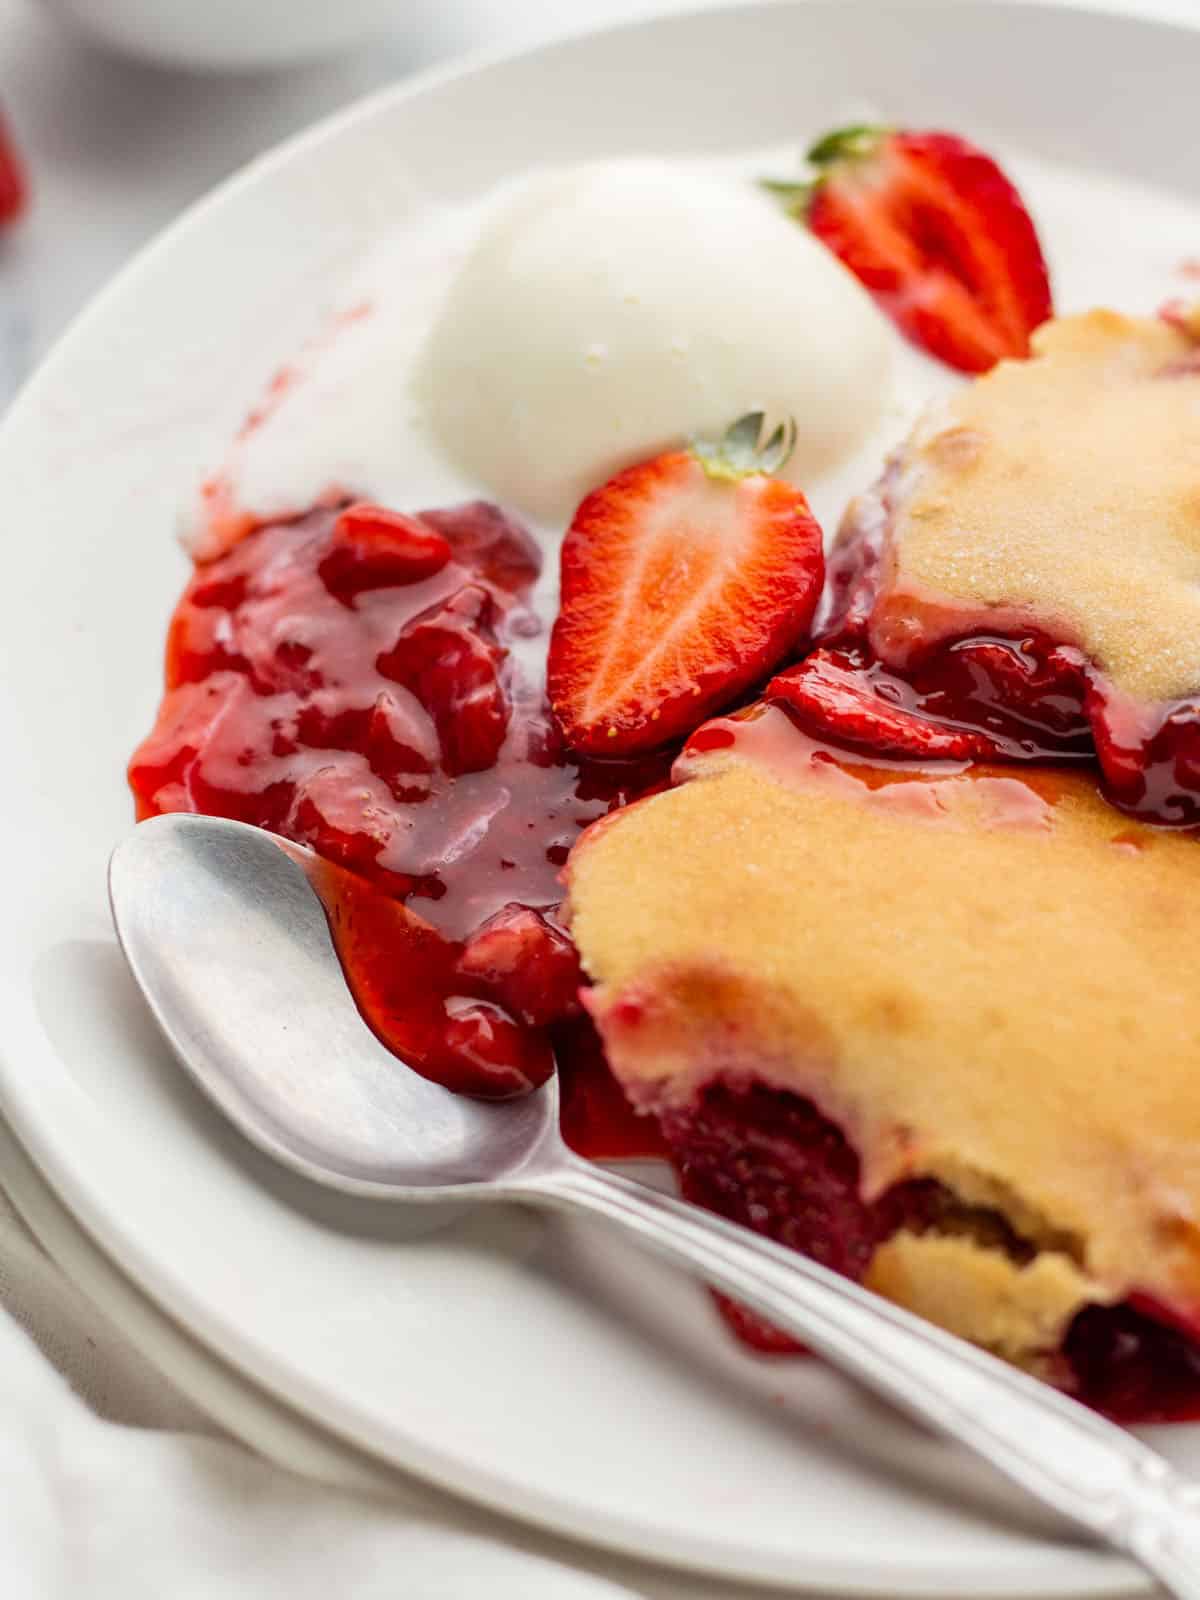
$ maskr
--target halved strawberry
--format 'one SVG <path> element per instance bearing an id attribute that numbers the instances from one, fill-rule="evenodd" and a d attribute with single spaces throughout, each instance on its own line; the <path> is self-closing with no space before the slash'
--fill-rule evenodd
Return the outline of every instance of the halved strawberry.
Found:
<path id="1" fill-rule="evenodd" d="M 620 473 L 582 502 L 562 546 L 561 609 L 550 640 L 548 693 L 569 745 L 579 752 L 614 756 L 644 751 L 685 734 L 760 678 L 807 637 L 824 578 L 821 532 L 801 491 L 775 477 L 794 443 L 794 424 L 779 428 L 761 448 L 762 413 L 753 413 L 733 425 L 721 443 L 667 453 Z"/>
<path id="2" fill-rule="evenodd" d="M 1036 231 L 1019 193 L 990 156 L 954 134 L 856 126 L 833 132 L 813 145 L 808 158 L 818 172 L 813 185 L 791 189 L 792 204 L 805 212 L 810 228 L 865 285 L 906 336 L 949 365 L 970 372 L 984 372 L 1002 358 L 1027 356 L 1030 333 L 1053 313 L 1048 272 Z"/>

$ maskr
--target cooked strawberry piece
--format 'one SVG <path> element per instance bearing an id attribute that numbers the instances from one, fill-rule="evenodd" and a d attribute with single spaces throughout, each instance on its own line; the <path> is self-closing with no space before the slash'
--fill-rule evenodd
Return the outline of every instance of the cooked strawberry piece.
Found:
<path id="1" fill-rule="evenodd" d="M 438 573 L 451 559 L 451 547 L 442 535 L 419 519 L 362 501 L 344 509 L 335 520 L 328 553 L 318 567 L 322 579 L 331 592 L 348 601 L 362 591 L 417 583 Z"/>
<path id="2" fill-rule="evenodd" d="M 198 578 L 189 588 L 189 598 L 192 606 L 202 609 L 217 609 L 228 612 L 234 611 L 243 604 L 247 597 L 249 585 L 249 576 L 245 571 L 238 571 L 227 577 L 221 576 Z"/>
<path id="3" fill-rule="evenodd" d="M 764 698 L 782 705 L 809 734 L 840 746 L 891 757 L 995 761 L 1076 760 L 1091 755 L 1091 740 L 1084 712 L 1087 671 L 1077 651 L 1032 633 L 1023 638 L 969 637 L 939 646 L 902 678 L 880 665 L 863 644 L 826 645 L 770 682 Z"/>
<path id="4" fill-rule="evenodd" d="M 393 647 L 377 659 L 377 671 L 409 689 L 433 717 L 441 745 L 443 767 L 453 776 L 483 770 L 494 764 L 507 732 L 510 708 L 497 671 L 505 653 L 494 641 L 491 624 L 495 603 L 482 585 L 470 584 L 406 623 Z"/>
<path id="5" fill-rule="evenodd" d="M 358 751 L 365 755 L 372 772 L 387 783 L 395 799 L 410 802 L 428 797 L 438 748 L 428 716 L 400 694 L 382 690 L 370 707 L 359 703 L 357 690 L 325 691 L 302 706 L 294 723 L 296 745 L 315 750 Z M 292 753 L 276 739 L 272 753 L 281 756 Z"/>
<path id="6" fill-rule="evenodd" d="M 420 512 L 420 521 L 440 533 L 448 542 L 457 560 L 477 573 L 487 582 L 514 595 L 521 594 L 535 581 L 541 570 L 541 554 L 538 546 L 527 530 L 491 502 L 475 501 L 452 507 Z"/>
<path id="7" fill-rule="evenodd" d="M 302 703 L 293 724 L 295 746 L 316 750 L 359 750 L 365 738 L 366 726 L 370 714 L 369 710 L 341 693 L 335 692 Z"/>
<path id="8" fill-rule="evenodd" d="M 397 801 L 413 803 L 426 799 L 432 790 L 431 776 L 437 753 L 428 737 L 425 719 L 418 720 L 408 709 L 398 705 L 395 695 L 380 693 L 368 714 L 361 746 L 373 771 L 387 783 Z"/>
<path id="9" fill-rule="evenodd" d="M 950 643 L 913 672 L 913 686 L 926 709 L 990 735 L 1007 756 L 1025 760 L 1088 755 L 1082 712 L 1086 695 L 1087 671 L 1079 650 L 1032 629 L 1021 638 L 971 637 Z"/>
<path id="10" fill-rule="evenodd" d="M 880 694 L 878 682 L 867 675 L 851 654 L 818 649 L 803 662 L 771 680 L 764 697 L 769 703 L 781 704 L 808 733 L 829 739 L 833 743 L 886 756 L 942 760 L 996 759 L 1004 754 L 1002 748 L 984 732 L 931 721 Z"/>
<path id="11" fill-rule="evenodd" d="M 551 1046 L 541 1036 L 519 1025 L 498 1006 L 483 1000 L 468 1001 L 451 999 L 446 1006 L 449 1019 L 442 1026 L 440 1051 L 427 1062 L 438 1083 L 449 1090 L 482 1099 L 501 1100 L 526 1095 L 550 1077 L 554 1064 Z"/>
<path id="12" fill-rule="evenodd" d="M 417 882 L 415 875 L 386 871 L 380 860 L 391 844 L 395 825 L 395 810 L 389 788 L 371 772 L 365 760 L 357 753 L 349 752 L 332 757 L 294 785 L 291 804 L 277 826 L 280 832 L 339 865 L 387 881 L 391 893 L 411 893 Z"/>
<path id="13" fill-rule="evenodd" d="M 578 510 L 562 548 L 561 609 L 552 634 L 548 667 L 549 696 L 571 748 L 596 755 L 623 755 L 651 749 L 687 733 L 712 712 L 734 700 L 806 639 L 825 574 L 821 534 L 801 491 L 771 475 L 786 458 L 786 434 L 782 428 L 759 453 L 760 415 L 735 423 L 722 447 L 673 452 L 628 469 L 588 496 Z"/>
<path id="14" fill-rule="evenodd" d="M 1053 313 L 1048 272 L 1033 223 L 1017 191 L 992 158 L 955 134 L 853 127 L 826 136 L 809 153 L 819 176 L 803 200 L 809 226 L 864 284 L 908 338 L 948 364 L 965 371 L 982 373 L 1002 358 L 1027 356 L 1030 333 Z"/>
<path id="15" fill-rule="evenodd" d="M 583 981 L 578 955 L 572 942 L 538 910 L 513 902 L 488 919 L 469 939 L 458 967 L 459 972 L 493 991 L 506 1008 L 531 1026 L 542 1027 L 575 1015 L 579 1012 L 578 992 Z"/>
<path id="16" fill-rule="evenodd" d="M 1087 700 L 1087 711 L 1106 796 L 1117 806 L 1132 815 L 1166 825 L 1193 827 L 1200 825 L 1200 698 L 1183 700 L 1155 708 L 1145 708 L 1117 693 L 1101 674 L 1094 674 Z"/>

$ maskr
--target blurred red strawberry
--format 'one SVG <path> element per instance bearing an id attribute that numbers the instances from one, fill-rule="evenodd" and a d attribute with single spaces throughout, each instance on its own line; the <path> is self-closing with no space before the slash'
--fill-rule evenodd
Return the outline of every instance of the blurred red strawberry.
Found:
<path id="1" fill-rule="evenodd" d="M 13 142 L 6 123 L 0 117 L 0 225 L 6 225 L 16 220 L 25 210 L 28 199 L 28 189 L 24 166 Z"/>
<path id="2" fill-rule="evenodd" d="M 1017 190 L 990 156 L 955 134 L 854 126 L 825 135 L 808 153 L 817 175 L 812 185 L 775 185 L 818 236 L 864 284 L 907 337 L 943 361 L 966 372 L 983 372 L 1003 358 L 1027 356 L 1030 333 L 1053 313 L 1048 271 L 1033 223 Z"/>

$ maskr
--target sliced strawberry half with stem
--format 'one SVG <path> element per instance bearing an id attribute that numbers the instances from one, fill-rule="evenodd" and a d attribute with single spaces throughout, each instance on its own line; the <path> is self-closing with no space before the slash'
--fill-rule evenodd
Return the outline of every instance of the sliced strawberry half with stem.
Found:
<path id="1" fill-rule="evenodd" d="M 649 749 L 688 733 L 715 710 L 727 705 L 806 639 L 825 576 L 821 532 L 801 491 L 776 477 L 794 446 L 795 424 L 782 425 L 763 443 L 763 413 L 751 413 L 732 425 L 719 445 L 701 443 L 656 457 L 622 472 L 584 499 L 564 540 L 561 569 L 561 609 L 551 637 L 548 668 L 549 697 L 571 748 L 593 755 L 624 755 Z"/>
<path id="2" fill-rule="evenodd" d="M 907 337 L 944 362 L 968 373 L 986 371 L 1002 358 L 1027 356 L 1030 333 L 1053 313 L 1049 274 L 1034 225 L 1016 188 L 991 157 L 961 137 L 945 132 L 916 132 L 860 125 L 838 130 L 818 140 L 808 153 L 817 177 L 807 185 L 770 185 L 863 283 Z"/>

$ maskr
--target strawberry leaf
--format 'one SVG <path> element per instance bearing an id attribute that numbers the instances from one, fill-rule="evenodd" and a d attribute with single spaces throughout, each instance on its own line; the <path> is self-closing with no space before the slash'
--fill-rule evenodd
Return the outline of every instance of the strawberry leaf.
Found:
<path id="1" fill-rule="evenodd" d="M 764 178 L 758 180 L 759 187 L 780 201 L 785 211 L 791 216 L 799 220 L 805 217 L 816 186 L 813 181 Z"/>
<path id="2" fill-rule="evenodd" d="M 745 414 L 731 425 L 719 443 L 697 439 L 689 447 L 709 478 L 715 481 L 734 482 L 751 475 L 775 475 L 792 455 L 797 437 L 797 427 L 794 419 L 790 417 L 775 428 L 766 443 L 761 443 L 766 415 L 761 410 Z"/>
<path id="3" fill-rule="evenodd" d="M 863 159 L 874 155 L 884 141 L 894 130 L 882 125 L 854 124 L 830 132 L 819 139 L 812 145 L 807 154 L 808 162 L 819 168 L 827 168 L 841 161 Z"/>

